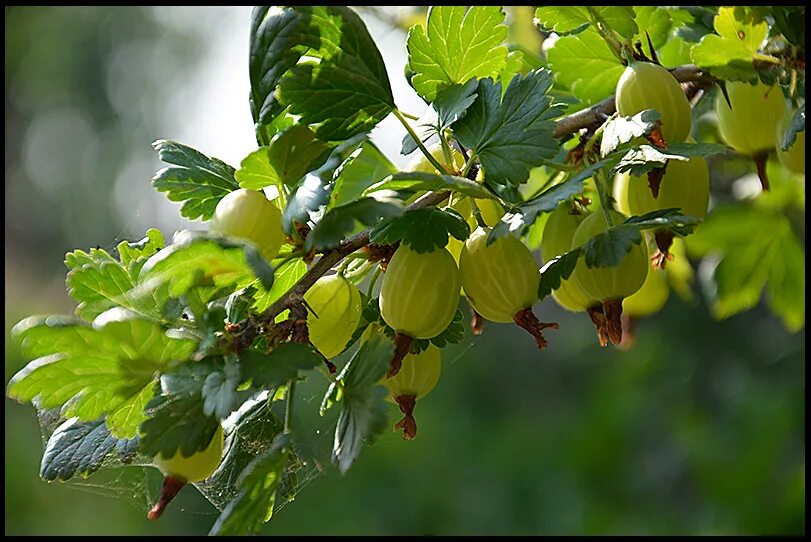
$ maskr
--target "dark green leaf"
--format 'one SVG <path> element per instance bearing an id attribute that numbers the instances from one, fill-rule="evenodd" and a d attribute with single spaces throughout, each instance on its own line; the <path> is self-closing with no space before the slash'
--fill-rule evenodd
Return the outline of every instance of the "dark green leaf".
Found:
<path id="1" fill-rule="evenodd" d="M 207 416 L 215 416 L 221 419 L 227 417 L 237 406 L 237 387 L 240 381 L 240 366 L 227 358 L 220 369 L 210 372 L 204 381 L 201 392 L 204 401 L 203 406 L 203 413 Z"/>
<path id="2" fill-rule="evenodd" d="M 156 190 L 164 192 L 171 201 L 184 202 L 180 210 L 182 216 L 189 219 L 210 220 L 219 200 L 230 192 L 240 188 L 234 177 L 235 169 L 216 158 L 211 158 L 190 147 L 173 141 L 158 140 L 153 143 L 153 147 L 157 150 L 162 161 L 172 165 L 159 170 L 152 179 L 152 183 Z"/>
<path id="3" fill-rule="evenodd" d="M 617 149 L 620 145 L 630 142 L 635 139 L 649 134 L 657 125 L 661 117 L 659 113 L 652 109 L 648 109 L 629 117 L 624 117 L 618 116 L 611 119 L 606 123 L 603 132 L 600 149 L 601 156 L 604 157 Z"/>
<path id="4" fill-rule="evenodd" d="M 630 175 L 639 177 L 654 169 L 662 166 L 669 160 L 680 160 L 684 161 L 694 157 L 707 157 L 728 152 L 729 148 L 725 145 L 712 143 L 673 143 L 668 145 L 667 150 L 660 150 L 650 145 L 644 144 L 629 150 L 616 165 L 612 168 L 611 173 L 624 172 L 629 171 Z"/>
<path id="5" fill-rule="evenodd" d="M 417 350 L 422 351 L 428 347 L 428 341 L 439 348 L 443 348 L 449 344 L 457 344 L 464 338 L 466 327 L 465 318 L 463 313 L 458 307 L 451 322 L 443 332 L 427 341 L 423 344 L 412 345 L 411 351 Z M 413 341 L 417 343 L 422 341 Z"/>
<path id="6" fill-rule="evenodd" d="M 568 279 L 571 275 L 575 268 L 578 260 L 582 253 L 582 249 L 578 247 L 563 254 L 555 257 L 547 262 L 541 269 L 541 280 L 539 284 L 538 295 L 539 300 L 543 299 L 547 296 L 560 287 L 562 281 Z"/>
<path id="7" fill-rule="evenodd" d="M 518 232 L 518 235 L 523 235 L 525 229 L 534 223 L 540 214 L 550 212 L 557 208 L 560 202 L 582 192 L 584 182 L 588 179 L 597 171 L 608 166 L 613 163 L 613 159 L 604 159 L 583 169 L 562 183 L 553 186 L 545 190 L 535 197 L 519 205 L 505 214 L 488 235 L 488 244 L 493 243 L 497 238 L 507 235 L 512 232 Z"/>
<path id="8" fill-rule="evenodd" d="M 397 200 L 387 200 L 364 197 L 353 202 L 330 209 L 308 235 L 305 246 L 308 249 L 322 250 L 336 246 L 349 235 L 359 230 L 358 223 L 367 226 L 374 226 L 381 219 L 400 215 L 405 211 L 401 203 Z"/>
<path id="9" fill-rule="evenodd" d="M 253 460 L 242 472 L 237 483 L 240 491 L 228 504 L 217 519 L 209 534 L 214 535 L 242 535 L 256 533 L 272 516 L 276 499 L 276 495 L 283 477 L 284 468 L 289 458 L 290 438 L 288 434 L 279 434 L 275 438 L 269 451 Z"/>
<path id="10" fill-rule="evenodd" d="M 484 169 L 488 182 L 501 185 L 517 185 L 526 181 L 530 170 L 555 157 L 559 149 L 559 142 L 552 134 L 555 124 L 550 120 L 561 113 L 560 106 L 551 106 L 552 98 L 546 94 L 552 84 L 551 71 L 540 69 L 512 79 L 502 99 L 501 83 L 495 84 L 492 79 L 482 79 L 479 83 L 477 98 L 464 117 L 455 124 L 455 138 L 477 155 Z"/>
<path id="11" fill-rule="evenodd" d="M 199 382 L 191 382 L 184 385 L 190 390 L 184 393 L 174 393 L 155 397 L 148 403 L 146 408 L 147 418 L 141 423 L 139 431 L 140 436 L 139 451 L 150 458 L 160 454 L 165 458 L 170 458 L 179 453 L 186 458 L 208 447 L 220 423 L 216 417 L 204 415 L 203 409 L 204 400 L 200 390 L 193 390 Z M 173 375 L 176 381 L 182 379 L 179 373 Z"/>
<path id="12" fill-rule="evenodd" d="M 615 225 L 586 242 L 583 247 L 587 267 L 612 267 L 618 265 L 631 249 L 633 244 L 638 244 L 642 241 L 641 230 L 654 228 L 659 229 L 668 229 L 679 235 L 686 235 L 692 232 L 694 226 L 702 221 L 698 218 L 681 214 L 679 209 L 668 208 L 651 212 L 641 216 L 631 216 L 621 224 Z"/>
<path id="13" fill-rule="evenodd" d="M 134 458 L 138 441 L 137 435 L 131 439 L 117 439 L 110 434 L 103 419 L 89 422 L 80 423 L 78 418 L 70 418 L 56 428 L 49 438 L 40 464 L 40 477 L 47 481 L 59 480 L 66 481 L 78 474 L 86 477 L 99 469 L 113 453 L 122 462 L 127 463 Z"/>
<path id="14" fill-rule="evenodd" d="M 587 105 L 592 105 L 615 93 L 617 83 L 625 68 L 614 55 L 609 47 L 596 31 L 590 28 L 574 36 L 565 36 L 557 40 L 547 53 L 549 65 L 555 76 L 556 82 L 567 86 L 575 96 Z"/>
<path id="15" fill-rule="evenodd" d="M 314 126 L 317 137 L 323 141 L 341 141 L 370 130 L 388 115 L 395 106 L 385 66 L 379 51 L 361 19 L 349 7 L 333 6 L 299 6 L 292 8 L 309 18 L 307 27 L 301 26 L 301 41 L 313 44 L 306 54 L 319 60 L 301 61 L 283 76 L 278 89 L 280 102 L 289 106 L 290 114 L 301 115 L 301 122 Z"/>
<path id="16" fill-rule="evenodd" d="M 283 343 L 267 354 L 254 349 L 249 349 L 240 354 L 241 382 L 250 381 L 253 388 L 258 389 L 272 389 L 286 384 L 297 377 L 299 372 L 311 369 L 319 365 L 322 361 L 320 355 L 309 345 L 294 343 Z"/>
<path id="17" fill-rule="evenodd" d="M 503 42 L 508 32 L 507 26 L 503 24 L 505 14 L 500 6 L 431 6 L 427 18 L 427 30 L 420 25 L 415 25 L 410 29 L 407 44 L 409 56 L 409 66 L 413 73 L 410 82 L 417 92 L 428 102 L 434 101 L 438 91 L 455 84 L 463 84 L 473 78 L 496 77 L 504 66 L 508 52 Z"/>
<path id="18" fill-rule="evenodd" d="M 117 307 L 99 315 L 92 327 L 82 321 L 61 317 L 28 317 L 12 328 L 12 337 L 20 342 L 23 356 L 34 360 L 12 377 L 7 390 L 8 396 L 21 402 L 35 401 L 40 408 L 55 408 L 65 405 L 62 414 L 67 417 L 76 416 L 82 421 L 93 421 L 107 414 L 107 426 L 117 438 L 132 438 L 143 416 L 143 406 L 151 397 L 155 374 L 178 362 L 187 360 L 198 346 L 192 340 L 170 338 L 156 322 L 140 318 Z"/>
<path id="19" fill-rule="evenodd" d="M 289 198 L 283 216 L 282 224 L 284 231 L 288 234 L 292 234 L 294 230 L 294 223 L 305 224 L 316 222 L 323 212 L 323 207 L 328 204 L 330 197 L 330 191 L 327 182 L 314 175 L 307 175 L 297 188 L 293 195 Z"/>
<path id="20" fill-rule="evenodd" d="M 277 134 L 268 145 L 251 153 L 242 161 L 240 169 L 234 174 L 241 187 L 258 190 L 268 186 L 276 186 L 281 194 L 284 186 L 293 186 L 307 173 L 321 166 L 330 154 L 332 148 L 317 139 L 310 129 L 303 125 L 294 125 Z"/>
<path id="21" fill-rule="evenodd" d="M 291 8 L 258 6 L 253 9 L 251 17 L 249 71 L 251 87 L 250 100 L 251 111 L 259 144 L 267 145 L 278 130 L 278 125 L 274 120 L 284 112 L 284 107 L 279 103 L 275 91 L 282 76 L 297 63 L 309 46 L 317 46 L 302 29 L 309 25 L 308 13 Z"/>
<path id="22" fill-rule="evenodd" d="M 439 134 L 444 128 L 449 127 L 466 114 L 467 110 L 477 97 L 478 80 L 474 78 L 463 84 L 454 84 L 439 91 L 430 107 L 416 123 L 415 129 L 423 143 L 435 135 Z M 403 139 L 401 153 L 407 155 L 416 150 L 418 146 L 410 134 L 406 134 Z"/>
<path id="23" fill-rule="evenodd" d="M 782 135 L 780 146 L 781 150 L 785 151 L 794 144 L 798 132 L 804 132 L 805 126 L 805 102 L 800 107 L 794 114 L 785 133 Z"/>
<path id="24" fill-rule="evenodd" d="M 463 177 L 422 172 L 400 172 L 385 178 L 378 183 L 367 188 L 363 195 L 368 195 L 381 190 L 398 190 L 433 191 L 452 190 L 468 196 L 480 199 L 494 199 L 491 193 L 480 184 Z"/>
<path id="25" fill-rule="evenodd" d="M 805 48 L 805 6 L 773 6 L 771 9 L 775 24 L 780 32 L 788 42 L 801 48 Z"/>
<path id="26" fill-rule="evenodd" d="M 716 34 L 705 35 L 698 44 L 691 48 L 691 58 L 698 67 L 708 69 L 710 73 L 720 78 L 733 81 L 738 80 L 753 81 L 757 75 L 753 64 L 754 60 L 769 58 L 757 52 L 768 31 L 768 24 L 764 21 L 758 22 L 749 17 L 743 5 L 734 7 L 721 7 L 713 23 Z"/>
<path id="27" fill-rule="evenodd" d="M 447 245 L 450 235 L 462 241 L 466 240 L 470 233 L 470 228 L 465 219 L 457 212 L 452 209 L 424 208 L 409 211 L 400 216 L 384 220 L 377 224 L 371 231 L 370 239 L 373 243 L 382 244 L 393 244 L 399 241 L 411 247 L 415 252 L 424 253 L 443 248 Z"/>
<path id="28" fill-rule="evenodd" d="M 336 429 L 333 450 L 333 459 L 342 473 L 346 472 L 360 453 L 363 443 L 383 431 L 386 423 L 386 405 L 384 401 L 388 391 L 378 383 L 385 375 L 394 352 L 393 345 L 383 334 L 378 333 L 370 336 L 350 360 L 341 375 L 344 383 L 342 406 Z"/>
<path id="29" fill-rule="evenodd" d="M 391 162 L 373 143 L 366 141 L 351 154 L 336 170 L 334 174 L 334 187 L 331 193 L 328 209 L 349 203 L 359 198 L 368 187 L 380 181 L 384 178 L 396 172 L 397 168 Z"/>

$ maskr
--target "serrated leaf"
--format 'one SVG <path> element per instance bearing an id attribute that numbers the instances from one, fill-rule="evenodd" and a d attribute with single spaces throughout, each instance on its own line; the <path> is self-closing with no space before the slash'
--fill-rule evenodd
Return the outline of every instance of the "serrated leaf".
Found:
<path id="1" fill-rule="evenodd" d="M 609 47 L 593 29 L 589 29 L 576 35 L 560 37 L 547 52 L 549 66 L 554 74 L 556 82 L 565 85 L 570 89 L 572 93 L 586 105 L 592 105 L 615 93 L 617 83 L 625 68 L 614 55 Z"/>
<path id="2" fill-rule="evenodd" d="M 183 203 L 180 210 L 182 216 L 192 220 L 196 219 L 209 220 L 212 216 L 217 204 L 221 198 L 240 187 L 234 177 L 235 169 L 216 158 L 209 157 L 192 148 L 174 141 L 158 140 L 152 144 L 162 161 L 172 165 L 164 168 L 156 173 L 151 182 L 155 189 L 166 194 L 171 201 Z"/>
<path id="3" fill-rule="evenodd" d="M 143 418 L 137 407 L 148 397 L 155 374 L 178 362 L 186 361 L 197 348 L 194 340 L 172 338 L 155 322 L 129 314 L 124 315 L 122 309 L 112 309 L 98 317 L 93 327 L 79 320 L 49 317 L 28 317 L 12 328 L 12 337 L 20 342 L 23 356 L 34 360 L 12 377 L 7 390 L 9 397 L 24 402 L 35 401 L 40 408 L 55 408 L 64 406 L 63 415 L 76 416 L 82 421 L 95 420 L 106 414 L 111 414 L 106 423 L 116 437 L 129 438 L 135 435 L 134 429 Z"/>
<path id="4" fill-rule="evenodd" d="M 720 78 L 733 81 L 737 80 L 752 81 L 757 75 L 753 63 L 756 59 L 771 58 L 757 52 L 768 32 L 768 24 L 765 20 L 760 22 L 753 20 L 742 5 L 733 7 L 721 7 L 712 23 L 717 34 L 707 34 L 691 50 L 691 58 L 698 67 L 709 70 L 710 73 Z"/>
<path id="5" fill-rule="evenodd" d="M 454 84 L 439 91 L 431 105 L 416 123 L 414 128 L 423 143 L 427 142 L 431 137 L 440 133 L 443 129 L 452 125 L 466 114 L 467 110 L 477 97 L 478 80 L 474 78 L 463 84 Z M 415 151 L 418 147 L 412 136 L 407 133 L 402 142 L 401 154 L 408 155 Z"/>
<path id="6" fill-rule="evenodd" d="M 295 284 L 307 271 L 307 266 L 302 259 L 298 258 L 288 262 L 276 269 L 274 276 L 274 281 L 271 289 L 256 294 L 254 303 L 252 308 L 255 312 L 260 313 L 264 312 L 268 308 Z"/>
<path id="7" fill-rule="evenodd" d="M 582 192 L 584 182 L 591 177 L 596 171 L 608 167 L 613 163 L 613 159 L 608 158 L 586 167 L 562 183 L 553 186 L 545 190 L 533 198 L 508 211 L 495 226 L 488 235 L 487 243 L 491 244 L 498 238 L 515 232 L 522 236 L 527 228 L 537 221 L 539 215 L 555 210 L 560 202 Z"/>
<path id="8" fill-rule="evenodd" d="M 241 382 L 250 381 L 252 386 L 257 389 L 272 389 L 286 384 L 297 377 L 299 372 L 311 369 L 319 365 L 322 360 L 321 356 L 309 345 L 294 343 L 283 343 L 267 354 L 254 349 L 249 349 L 240 354 Z"/>
<path id="9" fill-rule="evenodd" d="M 331 150 L 329 146 L 315 138 L 315 134 L 305 125 L 294 125 L 275 135 L 267 147 L 262 147 L 248 155 L 242 162 L 240 168 L 235 174 L 235 178 L 239 183 L 240 187 L 258 190 L 270 186 L 276 186 L 280 193 L 283 193 L 283 186 L 293 186 L 307 173 L 317 168 L 325 162 Z"/>
<path id="10" fill-rule="evenodd" d="M 113 453 L 119 460 L 125 463 L 134 458 L 138 441 L 138 436 L 128 439 L 117 439 L 110 434 L 103 419 L 80 423 L 78 418 L 70 418 L 56 428 L 49 438 L 42 456 L 40 467 L 40 477 L 47 481 L 59 480 L 66 481 L 77 475 L 87 476 L 97 471 Z"/>
<path id="11" fill-rule="evenodd" d="M 379 51 L 361 19 L 349 7 L 333 6 L 297 6 L 293 8 L 307 18 L 308 25 L 300 27 L 302 41 L 314 44 L 307 51 L 307 56 L 318 59 L 302 61 L 287 71 L 279 83 L 278 92 L 280 101 L 289 107 L 290 113 L 301 117 L 300 121 L 313 126 L 317 137 L 323 141 L 341 141 L 370 130 L 390 113 L 395 106 L 385 66 Z"/>
<path id="12" fill-rule="evenodd" d="M 383 220 L 374 227 L 370 234 L 370 239 L 373 243 L 382 244 L 393 244 L 399 241 L 409 246 L 417 253 L 429 252 L 446 246 L 450 235 L 462 241 L 466 240 L 470 234 L 470 228 L 466 220 L 453 209 L 424 208 L 409 211 L 399 217 Z"/>
<path id="13" fill-rule="evenodd" d="M 799 132 L 804 132 L 805 126 L 805 103 L 803 103 L 794 114 L 786 130 L 781 139 L 780 146 L 781 150 L 785 151 L 793 145 Z"/>
<path id="14" fill-rule="evenodd" d="M 132 243 L 123 240 L 117 247 L 121 260 L 120 262 L 102 249 L 91 249 L 87 252 L 76 250 L 65 255 L 65 264 L 69 269 L 66 279 L 67 292 L 79 303 L 75 311 L 78 316 L 90 320 L 114 306 L 122 306 L 145 316 L 160 319 L 165 300 L 161 294 L 148 299 L 136 299 L 129 295 L 140 274 L 141 269 L 147 259 L 164 246 L 163 237 L 159 230 L 149 229 L 145 238 L 138 242 Z"/>
<path id="15" fill-rule="evenodd" d="M 632 141 L 637 138 L 650 134 L 661 118 L 660 114 L 656 111 L 652 109 L 648 109 L 628 117 L 617 116 L 607 121 L 604 127 L 601 143 L 600 152 L 603 158 L 615 150 L 621 145 Z"/>
<path id="16" fill-rule="evenodd" d="M 612 169 L 611 173 L 620 173 L 628 171 L 633 176 L 641 176 L 655 168 L 661 167 L 669 160 L 677 160 L 686 161 L 694 157 L 707 157 L 728 152 L 729 148 L 725 145 L 710 143 L 673 143 L 668 145 L 667 150 L 660 150 L 650 145 L 644 144 L 629 150 Z"/>
<path id="17" fill-rule="evenodd" d="M 269 451 L 253 460 L 241 473 L 237 482 L 240 491 L 227 505 L 215 522 L 209 534 L 214 535 L 242 535 L 256 533 L 272 517 L 277 493 L 283 477 L 283 472 L 289 456 L 290 438 L 289 434 L 281 434 L 276 436 Z"/>
<path id="18" fill-rule="evenodd" d="M 670 208 L 653 211 L 640 216 L 633 216 L 590 239 L 582 247 L 587 267 L 612 267 L 618 265 L 634 245 L 642 242 L 641 231 L 645 229 L 667 229 L 680 235 L 686 235 L 692 232 L 695 225 L 701 222 L 700 218 L 681 214 L 679 209 Z"/>
<path id="19" fill-rule="evenodd" d="M 140 436 L 139 451 L 150 458 L 160 454 L 165 458 L 170 458 L 179 453 L 186 458 L 208 447 L 220 423 L 216 417 L 205 415 L 203 411 L 204 400 L 199 382 L 185 384 L 189 388 L 182 393 L 174 393 L 155 397 L 148 403 L 146 411 L 147 418 L 141 423 L 139 431 Z M 173 376 L 177 382 L 182 376 L 176 372 Z M 187 374 L 197 376 L 192 372 Z"/>
<path id="20" fill-rule="evenodd" d="M 363 195 L 368 195 L 383 190 L 441 191 L 446 190 L 451 190 L 479 199 L 496 199 L 489 191 L 480 184 L 467 178 L 451 175 L 444 175 L 422 172 L 400 172 L 389 176 L 366 189 Z"/>
<path id="21" fill-rule="evenodd" d="M 203 400 L 203 414 L 207 416 L 215 416 L 221 419 L 226 417 L 237 407 L 237 387 L 241 379 L 240 366 L 227 357 L 221 369 L 209 373 L 205 380 L 201 389 Z"/>
<path id="22" fill-rule="evenodd" d="M 455 124 L 455 138 L 477 155 L 485 171 L 487 184 L 504 185 L 517 185 L 526 181 L 532 168 L 542 165 L 544 161 L 553 159 L 559 150 L 559 142 L 552 135 L 555 126 L 551 119 L 562 112 L 560 107 L 551 105 L 552 99 L 547 93 L 552 84 L 552 75 L 547 69 L 530 71 L 526 76 L 517 76 L 510 82 L 502 100 L 501 83 L 495 84 L 492 79 L 482 79 L 479 83 L 477 98 L 464 117 Z"/>
<path id="23" fill-rule="evenodd" d="M 576 266 L 578 259 L 582 254 L 582 249 L 578 247 L 551 259 L 540 269 L 541 273 L 541 279 L 538 290 L 538 296 L 539 300 L 543 299 L 561 286 L 561 282 L 569 278 L 574 270 Z"/>
<path id="24" fill-rule="evenodd" d="M 412 347 L 411 351 L 415 350 L 424 351 L 428 346 L 428 341 L 439 348 L 443 348 L 449 344 L 457 344 L 463 339 L 467 328 L 463 312 L 458 307 L 451 322 L 443 332 L 427 341 L 423 344 L 418 344 Z"/>
<path id="25" fill-rule="evenodd" d="M 302 40 L 301 28 L 307 25 L 307 15 L 294 9 L 277 6 L 257 6 L 252 10 L 251 19 L 249 63 L 249 71 L 251 87 L 250 106 L 259 145 L 267 145 L 279 128 L 278 119 L 283 119 L 284 108 L 278 101 L 275 91 L 281 77 L 295 65 L 311 44 Z"/>
<path id="26" fill-rule="evenodd" d="M 427 28 L 417 25 L 411 27 L 408 37 L 409 66 L 413 73 L 410 82 L 415 89 L 427 102 L 432 102 L 443 88 L 456 84 L 463 84 L 473 78 L 496 77 L 504 66 L 508 52 L 503 43 L 509 29 L 503 23 L 505 15 L 501 7 L 493 6 L 431 6 L 427 18 Z"/>
<path id="27" fill-rule="evenodd" d="M 402 204 L 397 200 L 386 200 L 364 197 L 353 202 L 330 209 L 316 225 L 308 236 L 304 247 L 308 249 L 322 250 L 336 246 L 348 236 L 359 229 L 358 224 L 373 226 L 382 219 L 401 215 L 404 211 Z"/>
<path id="28" fill-rule="evenodd" d="M 621 36 L 630 39 L 637 33 L 634 10 L 629 6 L 554 6 L 552 7 L 537 7 L 535 14 L 536 22 L 545 30 L 554 32 L 561 36 L 580 33 L 588 27 L 593 22 L 597 22 L 616 32 Z"/>
<path id="29" fill-rule="evenodd" d="M 330 193 L 328 185 L 324 180 L 314 175 L 307 175 L 289 199 L 283 215 L 282 226 L 286 234 L 293 234 L 295 223 L 304 224 L 317 222 L 323 214 L 323 209 L 329 203 Z"/>
<path id="30" fill-rule="evenodd" d="M 781 212 L 748 206 L 726 204 L 717 206 L 695 234 L 687 238 L 687 247 L 692 255 L 714 255 L 720 259 L 717 265 L 704 279 L 714 317 L 723 319 L 756 306 L 767 289 L 767 300 L 772 310 L 781 317 L 787 329 L 793 333 L 804 327 L 804 250 L 789 221 Z"/>
<path id="31" fill-rule="evenodd" d="M 394 351 L 393 345 L 383 334 L 373 334 L 360 348 L 350 360 L 342 373 L 344 385 L 343 398 L 334 440 L 332 457 L 341 472 L 345 473 L 360 453 L 363 443 L 383 431 L 386 423 L 386 405 L 384 400 L 388 392 L 383 386 L 378 384 L 385 374 Z"/>
<path id="32" fill-rule="evenodd" d="M 258 279 L 265 289 L 271 289 L 273 281 L 273 270 L 252 243 L 240 240 L 227 238 L 205 232 L 185 230 L 176 233 L 172 244 L 151 257 L 144 265 L 140 283 L 132 295 L 148 297 L 157 288 L 165 285 L 173 298 L 178 298 L 193 289 L 197 290 L 203 302 L 207 302 L 215 296 L 225 296 L 240 288 L 244 288 Z"/>
<path id="33" fill-rule="evenodd" d="M 330 199 L 327 209 L 332 208 L 349 203 L 359 198 L 368 187 L 378 182 L 389 175 L 397 172 L 397 168 L 391 162 L 371 141 L 366 141 L 351 154 L 336 170 L 334 174 L 334 186 L 330 195 Z"/>

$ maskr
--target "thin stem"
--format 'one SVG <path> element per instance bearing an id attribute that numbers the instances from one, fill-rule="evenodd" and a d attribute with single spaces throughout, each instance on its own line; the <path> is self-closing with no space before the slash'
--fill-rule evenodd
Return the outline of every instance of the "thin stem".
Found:
<path id="1" fill-rule="evenodd" d="M 418 116 L 401 111 L 400 111 L 402 115 L 408 119 L 415 120 L 419 120 L 420 118 Z"/>
<path id="2" fill-rule="evenodd" d="M 289 253 L 282 258 L 276 265 L 275 263 L 274 269 L 280 268 L 293 259 L 302 257 L 306 253 L 302 250 L 297 250 L 299 251 L 294 251 Z"/>
<path id="3" fill-rule="evenodd" d="M 584 155 L 588 156 L 599 137 L 603 132 L 608 122 L 617 116 L 617 113 L 613 113 L 604 123 L 603 122 L 587 142 L 584 148 Z"/>
<path id="4" fill-rule="evenodd" d="M 455 170 L 456 165 L 452 155 L 452 151 L 446 139 L 443 134 L 439 135 L 441 145 L 445 158 L 446 162 L 450 168 Z"/>
<path id="5" fill-rule="evenodd" d="M 622 44 L 613 36 L 613 31 L 603 28 L 603 22 L 600 16 L 592 6 L 586 6 L 589 16 L 590 22 L 607 44 L 613 53 L 624 66 L 625 62 L 625 59 L 622 54 Z"/>
<path id="6" fill-rule="evenodd" d="M 286 403 L 284 423 L 284 433 L 290 433 L 291 431 L 292 416 L 293 404 L 293 400 L 296 382 L 296 380 L 294 379 L 289 382 L 286 397 Z"/>
<path id="7" fill-rule="evenodd" d="M 472 212 L 475 218 L 478 225 L 483 228 L 487 228 L 488 226 L 486 222 L 483 218 L 480 210 L 476 202 L 475 198 L 471 197 L 470 196 L 470 200 L 472 208 Z"/>
<path id="8" fill-rule="evenodd" d="M 596 172 L 595 179 L 595 184 L 600 199 L 604 217 L 609 228 L 611 228 L 613 225 L 609 212 L 609 208 L 610 202 L 608 198 L 606 183 L 604 172 L 601 169 Z"/>
<path id="9" fill-rule="evenodd" d="M 398 108 L 393 109 L 394 114 L 403 125 L 414 140 L 417 145 L 432 165 L 440 172 L 445 174 L 449 173 L 445 167 L 430 153 L 414 130 Z"/>
<path id="10" fill-rule="evenodd" d="M 470 156 L 467 160 L 462 169 L 459 176 L 466 177 L 471 168 L 475 162 L 477 156 L 475 152 L 471 151 Z"/>

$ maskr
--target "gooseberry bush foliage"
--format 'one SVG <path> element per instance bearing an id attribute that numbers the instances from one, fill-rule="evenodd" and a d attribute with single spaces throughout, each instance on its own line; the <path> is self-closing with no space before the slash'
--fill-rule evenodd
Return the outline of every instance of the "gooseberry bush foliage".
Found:
<path id="1" fill-rule="evenodd" d="M 441 380 L 441 350 L 466 336 L 465 310 L 471 315 L 471 332 L 486 341 L 488 326 L 516 324 L 529 332 L 540 350 L 554 347 L 557 322 L 542 322 L 532 308 L 549 295 L 567 310 L 592 320 L 597 334 L 581 340 L 629 347 L 631 319 L 659 312 L 671 289 L 684 298 L 693 296 L 691 255 L 706 272 L 702 280 L 710 309 L 720 319 L 765 302 L 792 333 L 804 328 L 804 7 L 549 7 L 506 9 L 495 6 L 438 6 L 422 11 L 408 31 L 406 80 L 426 103 L 425 111 L 403 112 L 396 105 L 382 56 L 360 17 L 350 7 L 255 7 L 249 37 L 250 106 L 258 146 L 236 168 L 176 141 L 159 140 L 152 144 L 165 165 L 151 182 L 200 227 L 174 233 L 170 241 L 153 228 L 139 241 L 123 241 L 113 250 L 76 250 L 65 255 L 67 289 L 78 304 L 73 315 L 30 316 L 11 330 L 30 363 L 9 381 L 7 395 L 56 417 L 42 460 L 41 478 L 65 481 L 115 464 L 154 465 L 165 474 L 163 489 L 148 517 L 156 519 L 177 491 L 191 482 L 221 509 L 211 534 L 256 533 L 296 492 L 298 467 L 312 463 L 346 472 L 363 448 L 388 427 L 390 402 L 404 415 L 395 425 L 407 440 L 418 436 L 419 403 Z M 295 410 L 314 407 L 295 392 L 303 379 L 322 382 L 321 415 L 334 419 L 328 460 L 319 457 L 315 429 L 296 423 Z M 391 115 L 407 129 L 401 152 L 413 158 L 401 171 L 370 139 L 372 128 Z M 751 166 L 762 182 L 746 198 L 737 198 L 708 174 L 736 160 Z"/>

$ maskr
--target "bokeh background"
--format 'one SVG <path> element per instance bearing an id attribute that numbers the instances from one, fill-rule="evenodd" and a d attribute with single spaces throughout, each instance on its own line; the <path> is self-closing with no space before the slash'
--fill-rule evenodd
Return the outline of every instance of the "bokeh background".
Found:
<path id="1" fill-rule="evenodd" d="M 388 432 L 363 454 L 345 477 L 331 471 L 316 477 L 262 531 L 266 534 L 797 534 L 805 532 L 805 334 L 791 334 L 762 306 L 720 322 L 711 318 L 699 290 L 693 304 L 672 295 L 663 312 L 638 324 L 636 345 L 629 351 L 598 347 L 589 319 L 561 311 L 550 298 L 535 308 L 548 320 L 559 321 L 561 330 L 548 332 L 551 346 L 540 354 L 527 334 L 514 326 L 490 325 L 483 337 L 467 339 L 445 351 L 443 377 L 437 389 L 417 407 L 420 438 L 408 443 Z M 250 7 L 135 7 L 101 8 L 6 7 L 5 12 L 5 382 L 26 363 L 8 334 L 14 323 L 32 313 L 70 313 L 74 307 L 64 288 L 63 256 L 68 250 L 96 246 L 111 249 L 122 239 L 140 239 L 148 227 L 157 226 L 167 235 L 191 224 L 179 218 L 177 207 L 152 189 L 148 180 L 161 166 L 149 143 L 158 138 L 176 139 L 236 166 L 255 146 L 248 104 L 247 53 Z M 124 485 L 120 474 L 100 473 L 77 483 L 44 483 L 37 476 L 43 441 L 34 410 L 5 398 L 5 534 L 203 534 L 209 530 L 218 512 L 196 492 L 187 489 L 158 523 L 144 519 L 155 481 Z M 386 7 L 382 12 L 360 11 L 386 61 L 398 106 L 419 115 L 425 106 L 403 79 L 405 31 L 391 24 L 410 13 Z M 373 140 L 398 165 L 408 160 L 398 154 L 403 128 L 389 118 L 373 131 Z M 748 166 L 715 164 L 712 182 L 721 185 L 750 172 Z M 314 390 L 308 405 L 316 410 L 320 398 Z"/>

